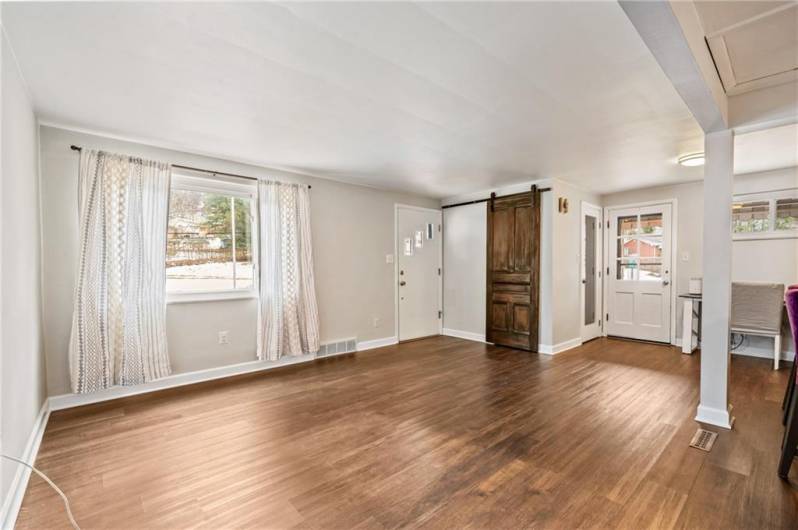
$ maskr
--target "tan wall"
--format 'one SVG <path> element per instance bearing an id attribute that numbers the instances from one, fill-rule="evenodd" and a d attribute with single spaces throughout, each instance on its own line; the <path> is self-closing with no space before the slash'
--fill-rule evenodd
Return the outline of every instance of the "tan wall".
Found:
<path id="1" fill-rule="evenodd" d="M 0 311 L 1 340 L 0 345 L 0 446 L 4 454 L 18 457 L 22 456 L 45 398 L 45 370 L 42 341 L 40 282 L 40 234 L 37 160 L 38 156 L 36 119 L 4 32 L 0 38 L 2 49 L 2 102 L 0 110 L 2 116 L 1 149 L 2 166 L 0 220 L 2 246 L 0 264 L 2 300 Z M 0 464 L 1 473 L 0 504 L 4 501 L 10 484 L 18 468 L 15 464 L 3 460 Z"/>
<path id="2" fill-rule="evenodd" d="M 47 388 L 50 396 L 69 392 L 67 351 L 72 311 L 72 296 L 78 247 L 77 191 L 78 155 L 69 149 L 70 144 L 99 148 L 186 165 L 235 173 L 311 184 L 311 211 L 314 248 L 314 266 L 319 304 L 322 342 L 351 337 L 364 341 L 394 336 L 394 289 L 393 266 L 386 263 L 385 256 L 394 252 L 394 203 L 403 203 L 437 209 L 439 201 L 278 171 L 49 127 L 41 127 L 41 155 L 44 263 L 43 268 L 43 286 Z M 169 304 L 167 312 L 167 330 L 174 372 L 183 372 L 255 360 L 256 303 L 252 300 Z M 217 331 L 229 330 L 230 345 L 217 345 Z M 375 316 L 380 322 L 379 327 L 372 326 Z"/>

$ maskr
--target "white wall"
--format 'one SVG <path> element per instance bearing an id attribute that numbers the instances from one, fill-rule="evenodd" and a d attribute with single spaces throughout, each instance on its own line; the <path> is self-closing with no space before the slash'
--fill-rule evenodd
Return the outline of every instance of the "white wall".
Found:
<path id="1" fill-rule="evenodd" d="M 38 147 L 36 119 L 23 81 L 8 43 L 2 33 L 2 124 L 1 143 L 2 173 L 0 215 L 2 257 L 0 261 L 2 301 L 0 309 L 0 325 L 2 329 L 2 358 L 0 382 L 0 446 L 5 454 L 22 457 L 36 420 L 45 400 L 45 368 L 43 355 L 40 286 L 40 237 L 38 179 Z M 2 473 L 0 503 L 5 499 L 17 468 L 17 464 L 1 461 Z"/>
<path id="2" fill-rule="evenodd" d="M 703 221 L 702 209 L 703 181 L 677 185 L 641 189 L 601 196 L 603 206 L 616 206 L 635 203 L 676 198 L 678 215 L 675 286 L 678 293 L 687 292 L 689 278 L 702 276 L 702 254 L 701 249 Z M 734 241 L 732 251 L 732 281 L 756 281 L 775 282 L 787 284 L 798 283 L 798 239 Z M 798 187 L 798 167 L 735 176 L 734 193 L 759 192 Z M 768 355 L 772 350 L 772 341 L 765 338 L 749 337 L 738 353 Z M 785 329 L 783 344 L 792 352 L 793 346 L 789 331 Z M 681 320 L 677 317 L 677 338 L 682 337 Z M 680 316 L 681 305 L 676 310 Z"/>
<path id="3" fill-rule="evenodd" d="M 486 319 L 486 203 L 444 209 L 444 329 L 484 338 Z M 553 325 L 552 292 L 552 192 L 546 192 L 541 195 L 541 276 L 539 342 L 542 348 L 551 347 Z M 444 200 L 442 204 L 451 204 L 488 197 L 492 191 L 502 195 L 527 191 L 532 183 L 490 190 Z M 539 187 L 551 186 L 551 181 L 537 181 Z"/>
<path id="4" fill-rule="evenodd" d="M 385 255 L 394 253 L 394 203 L 404 203 L 433 208 L 440 206 L 438 201 L 334 182 L 302 175 L 277 171 L 51 127 L 43 127 L 40 132 L 44 255 L 43 266 L 43 293 L 47 371 L 47 388 L 50 396 L 69 392 L 67 349 L 72 315 L 72 299 L 78 248 L 77 194 L 78 154 L 69 148 L 70 144 L 98 148 L 202 168 L 311 184 L 311 212 L 314 249 L 314 266 L 319 306 L 322 343 L 352 336 L 364 341 L 394 336 L 394 289 L 393 266 L 386 263 Z M 179 373 L 255 360 L 256 303 L 253 299 L 232 301 L 183 304 L 169 304 L 167 311 L 167 331 L 174 372 Z M 229 329 L 230 345 L 217 345 L 217 333 Z M 373 326 L 374 316 L 380 320 L 379 328 Z"/>
<path id="5" fill-rule="evenodd" d="M 487 215 L 486 202 L 443 210 L 443 237 L 444 329 L 448 332 L 485 340 L 486 312 L 486 231 Z"/>

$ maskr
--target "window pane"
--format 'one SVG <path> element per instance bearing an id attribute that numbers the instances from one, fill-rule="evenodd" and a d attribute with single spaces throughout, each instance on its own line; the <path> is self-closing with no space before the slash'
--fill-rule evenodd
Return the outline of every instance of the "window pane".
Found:
<path id="1" fill-rule="evenodd" d="M 233 198 L 236 218 L 235 232 L 236 252 L 235 275 L 236 279 L 235 284 L 235 288 L 249 288 L 253 287 L 253 271 L 251 221 L 251 199 Z"/>
<path id="2" fill-rule="evenodd" d="M 636 238 L 622 237 L 617 239 L 617 258 L 628 257 L 633 257 L 638 255 L 638 241 Z"/>
<path id="3" fill-rule="evenodd" d="M 636 273 L 637 267 L 637 263 L 634 261 L 618 260 L 616 271 L 616 279 L 619 280 L 629 280 L 629 281 L 637 279 L 637 275 Z"/>
<path id="4" fill-rule="evenodd" d="M 233 252 L 233 229 L 232 216 L 233 198 L 222 194 L 174 189 L 171 192 L 167 244 L 167 291 L 205 291 L 228 290 L 236 288 L 234 278 L 235 266 Z M 249 226 L 248 206 L 243 206 L 247 227 L 241 227 L 241 241 L 235 253 L 248 257 L 251 236 Z M 249 285 L 252 277 L 250 264 Z M 247 273 L 242 269 L 245 278 Z"/>
<path id="5" fill-rule="evenodd" d="M 662 225 L 662 213 L 649 214 L 641 215 L 640 222 L 640 233 L 647 235 L 662 235 L 663 230 Z"/>
<path id="6" fill-rule="evenodd" d="M 637 215 L 631 216 L 619 217 L 617 221 L 618 229 L 617 236 L 632 235 L 637 234 Z"/>
<path id="7" fill-rule="evenodd" d="M 798 229 L 798 198 L 786 198 L 776 200 L 776 211 L 775 230 L 794 230 Z"/>
<path id="8" fill-rule="evenodd" d="M 770 201 L 759 201 L 739 202 L 733 203 L 732 220 L 732 228 L 734 233 L 742 233 L 761 232 L 769 230 L 769 219 Z"/>
<path id="9" fill-rule="evenodd" d="M 662 238 L 654 236 L 645 236 L 639 238 L 639 256 L 642 258 L 646 258 L 661 257 L 662 253 Z"/>
<path id="10" fill-rule="evenodd" d="M 646 260 L 641 260 L 639 267 L 639 275 L 638 279 L 641 281 L 662 281 L 662 261 Z"/>

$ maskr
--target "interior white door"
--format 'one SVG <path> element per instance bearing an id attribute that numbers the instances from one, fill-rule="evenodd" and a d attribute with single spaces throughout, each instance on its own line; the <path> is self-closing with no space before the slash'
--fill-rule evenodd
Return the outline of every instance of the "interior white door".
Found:
<path id="1" fill-rule="evenodd" d="M 670 203 L 650 206 L 609 210 L 608 247 L 609 253 L 606 331 L 609 335 L 661 342 L 670 342 L 671 322 L 671 243 L 672 237 L 671 218 L 672 214 Z"/>
<path id="2" fill-rule="evenodd" d="M 400 341 L 440 334 L 441 330 L 441 211 L 403 206 L 397 206 L 397 242 L 398 336 Z"/>
<path id="3" fill-rule="evenodd" d="M 602 318 L 601 251 L 601 227 L 602 213 L 599 207 L 583 202 L 581 210 L 582 219 L 581 228 L 582 238 L 581 255 L 581 292 L 580 317 L 582 322 L 581 339 L 585 342 L 601 336 L 602 330 Z"/>

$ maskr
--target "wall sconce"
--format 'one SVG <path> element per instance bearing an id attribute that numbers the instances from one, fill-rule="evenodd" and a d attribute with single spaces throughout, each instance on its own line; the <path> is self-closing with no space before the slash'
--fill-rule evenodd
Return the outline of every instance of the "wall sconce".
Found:
<path id="1" fill-rule="evenodd" d="M 564 197 L 559 197 L 558 200 L 558 209 L 559 213 L 567 214 L 568 212 L 568 198 Z"/>

